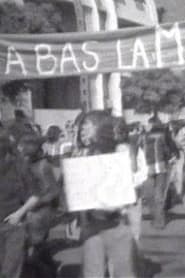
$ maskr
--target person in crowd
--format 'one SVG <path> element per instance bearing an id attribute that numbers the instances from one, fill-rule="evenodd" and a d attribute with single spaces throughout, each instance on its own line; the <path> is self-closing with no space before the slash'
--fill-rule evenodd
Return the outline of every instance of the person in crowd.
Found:
<path id="1" fill-rule="evenodd" d="M 21 223 L 19 216 L 23 213 L 33 208 L 35 204 L 36 198 L 28 198 L 22 206 L 24 198 L 23 190 L 23 186 L 18 172 L 16 166 L 15 159 L 12 155 L 11 147 L 11 143 L 7 134 L 4 132 L 0 134 L 0 192 L 1 190 L 0 199 L 0 277 L 10 277 L 19 278 L 21 275 L 24 257 L 25 237 L 25 231 L 24 227 Z M 20 211 L 15 215 L 15 211 Z"/>
<path id="2" fill-rule="evenodd" d="M 56 212 L 55 208 L 56 208 L 58 197 L 59 192 L 56 180 L 51 166 L 47 159 L 43 157 L 42 146 L 42 138 L 38 137 L 34 135 L 24 135 L 20 140 L 18 144 L 18 149 L 19 155 L 18 162 L 18 166 L 20 166 L 20 173 L 22 181 L 25 187 L 31 191 L 26 193 L 29 194 L 36 195 L 38 200 L 34 211 L 28 212 L 26 222 L 29 223 L 29 219 L 35 221 L 36 226 L 34 227 L 37 229 L 35 235 L 35 239 L 40 238 L 44 239 L 47 235 L 48 229 L 50 224 L 49 223 L 52 218 L 51 216 Z M 33 242 L 34 240 L 34 233 L 32 234 L 29 235 L 33 235 Z M 32 229 L 32 222 L 30 226 Z"/>
<path id="3" fill-rule="evenodd" d="M 185 154 L 185 121 L 183 120 L 175 120 L 171 122 L 170 121 L 169 127 L 171 134 L 172 141 L 171 142 L 171 147 L 172 157 L 170 161 L 169 182 L 169 192 L 171 204 L 167 204 L 167 206 L 172 207 L 176 204 L 184 203 L 183 197 L 184 191 L 184 176 Z"/>
<path id="4" fill-rule="evenodd" d="M 28 260 L 33 268 L 40 266 L 40 275 L 44 277 L 55 277 L 56 273 L 55 266 L 49 252 L 49 250 L 46 245 L 46 241 L 51 227 L 57 211 L 59 194 L 60 190 L 52 167 L 49 161 L 43 156 L 42 145 L 43 141 L 41 137 L 30 135 L 24 135 L 20 140 L 18 144 L 18 149 L 19 155 L 17 165 L 18 165 L 22 183 L 27 190 L 24 196 L 35 196 L 36 200 L 34 209 L 26 213 L 24 221 L 26 229 L 28 252 Z M 43 261 L 43 253 L 46 260 L 47 261 Z M 20 215 L 20 219 L 24 216 Z"/>
<path id="5" fill-rule="evenodd" d="M 137 273 L 137 277 L 153 277 L 154 273 L 158 273 L 161 269 L 160 264 L 154 263 L 150 259 L 146 258 L 143 252 L 143 247 L 141 241 L 142 215 L 143 188 L 145 183 L 147 179 L 148 169 L 143 149 L 139 145 L 139 135 L 142 134 L 142 129 L 141 131 L 137 130 L 133 132 L 129 132 L 130 130 L 130 126 L 127 126 L 124 120 L 121 118 L 116 120 L 114 131 L 116 143 L 116 152 L 123 152 L 121 153 L 129 152 L 132 173 L 133 179 L 133 185 L 135 189 L 136 195 L 136 202 L 132 205 L 125 209 L 125 214 L 128 219 L 133 239 L 134 262 L 136 265 Z M 134 132 L 134 138 L 132 137 Z M 123 209 L 122 215 L 124 211 Z"/>
<path id="6" fill-rule="evenodd" d="M 133 174 L 133 178 L 135 186 L 135 190 L 137 195 L 137 201 L 135 205 L 130 208 L 128 215 L 132 230 L 136 241 L 139 246 L 139 241 L 141 232 L 142 210 L 142 190 L 143 182 L 145 182 L 147 178 L 147 174 L 148 170 L 146 162 L 145 155 L 142 149 L 138 144 L 138 131 L 137 134 L 136 133 L 137 137 L 136 139 L 135 137 L 133 142 L 133 138 L 130 138 L 129 130 L 125 122 L 121 117 L 119 120 L 116 120 L 116 123 L 114 128 L 115 138 L 117 144 L 116 148 L 116 152 L 123 152 L 123 154 L 125 150 L 129 150 L 129 153 L 131 161 L 131 165 Z"/>
<path id="7" fill-rule="evenodd" d="M 43 149 L 44 153 L 51 157 L 56 155 L 59 154 L 60 150 L 60 144 L 58 144 L 60 138 L 61 132 L 61 130 L 59 126 L 51 125 L 47 130 L 45 137 L 45 142 L 43 146 Z"/>
<path id="8" fill-rule="evenodd" d="M 79 234 L 79 228 L 82 242 L 83 240 L 83 257 L 82 270 L 84 278 L 95 277 L 105 277 L 106 268 L 107 268 L 110 276 L 115 277 L 136 277 L 136 273 L 133 264 L 133 237 L 126 215 L 130 208 L 135 205 L 136 197 L 134 184 L 130 191 L 132 191 L 134 198 L 133 204 L 118 209 L 108 210 L 105 207 L 105 210 L 90 210 L 80 213 L 80 227 L 76 227 L 76 234 Z M 111 153 L 116 151 L 116 142 L 117 139 L 114 134 L 114 119 L 104 111 L 93 111 L 83 116 L 79 124 L 78 141 L 78 155 L 84 156 Z M 121 139 L 122 149 L 117 149 L 117 151 L 122 151 L 123 155 L 127 154 L 127 158 L 130 157 L 129 145 L 127 141 L 126 125 Z M 75 231 L 74 221 L 72 227 Z M 125 147 L 123 151 L 123 144 L 125 144 Z M 126 251 L 127 256 L 124 255 Z"/>
<path id="9" fill-rule="evenodd" d="M 147 189 L 148 193 L 147 197 L 152 217 L 152 225 L 157 229 L 163 229 L 166 224 L 166 214 L 165 207 L 166 189 L 168 185 L 167 183 L 168 169 L 168 162 L 170 158 L 170 151 L 166 137 L 165 130 L 160 121 L 157 117 L 153 117 L 149 119 L 147 127 L 147 131 L 142 138 L 141 145 L 145 153 L 146 160 L 148 169 Z"/>
<path id="10" fill-rule="evenodd" d="M 52 193 L 49 195 L 47 187 L 50 180 L 41 183 L 41 180 L 47 180 L 48 173 L 48 169 L 44 169 L 46 173 L 39 174 L 33 179 L 34 166 L 36 168 L 35 173 L 40 171 L 45 168 L 40 166 L 40 167 L 29 164 L 28 171 L 24 171 L 27 164 L 30 159 L 25 159 L 24 163 L 18 164 L 11 150 L 11 143 L 7 134 L 5 133 L 0 135 L 0 185 L 1 189 L 0 204 L 0 272 L 3 277 L 11 277 L 18 278 L 21 276 L 22 268 L 25 256 L 25 245 L 27 232 L 27 228 L 32 226 L 30 224 L 31 215 L 38 211 L 39 211 L 41 216 L 42 209 L 54 198 L 50 196 L 56 195 L 55 192 L 52 188 Z M 37 218 L 38 223 L 39 222 L 40 227 L 38 231 L 43 234 L 43 217 Z M 29 141 L 28 149 L 26 157 L 30 154 L 33 149 Z M 23 179 L 22 170 L 24 173 L 25 179 Z M 39 150 L 35 147 L 35 152 Z M 53 187 L 53 179 L 51 185 Z M 30 237 L 32 241 L 33 236 Z M 47 213 L 44 214 L 48 217 Z M 22 146 L 23 140 L 20 146 Z"/>

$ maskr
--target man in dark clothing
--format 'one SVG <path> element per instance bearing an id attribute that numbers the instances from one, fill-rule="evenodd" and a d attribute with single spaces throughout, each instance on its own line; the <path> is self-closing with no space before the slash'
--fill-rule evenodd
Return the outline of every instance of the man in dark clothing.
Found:
<path id="1" fill-rule="evenodd" d="M 0 198 L 0 273 L 3 277 L 10 278 L 20 278 L 24 258 L 25 244 L 25 238 L 27 235 L 30 245 L 39 245 L 46 237 L 50 227 L 51 216 L 55 210 L 55 202 L 58 196 L 57 186 L 51 169 L 45 160 L 39 160 L 37 155 L 40 149 L 39 139 L 34 136 L 26 136 L 21 139 L 18 147 L 21 154 L 21 157 L 19 161 L 12 158 L 11 152 L 9 151 L 10 145 L 6 136 L 0 136 L 0 187 L 1 191 Z"/>
<path id="2" fill-rule="evenodd" d="M 26 192 L 29 195 L 34 195 L 38 196 L 38 201 L 34 209 L 34 210 L 28 212 L 25 221 L 26 229 L 28 237 L 28 241 L 30 248 L 30 258 L 34 267 L 38 267 L 38 265 L 42 263 L 42 269 L 43 273 L 48 272 L 48 267 L 42 260 L 43 248 L 45 249 L 46 240 L 54 218 L 56 214 L 56 209 L 58 205 L 59 192 L 59 188 L 53 171 L 52 165 L 46 159 L 42 157 L 42 151 L 41 147 L 42 143 L 42 139 L 34 135 L 24 135 L 21 139 L 18 145 L 18 149 L 20 153 L 20 161 L 22 165 L 21 172 L 21 176 L 24 186 L 30 190 Z M 50 266 L 54 268 L 54 264 L 52 264 L 52 259 L 50 259 Z M 54 273 L 46 276 L 49 277 L 55 277 Z M 49 259 L 49 250 L 47 250 L 47 256 Z M 53 269 L 52 273 L 56 272 Z"/>
<path id="3" fill-rule="evenodd" d="M 149 193 L 149 202 L 150 210 L 152 217 L 152 224 L 155 228 L 160 229 L 164 228 L 166 223 L 165 206 L 165 202 L 167 185 L 167 181 L 168 161 L 170 157 L 170 151 L 167 145 L 167 142 L 165 136 L 165 131 L 161 123 L 157 121 L 154 117 L 149 120 L 149 126 L 150 128 L 143 138 L 142 144 L 145 154 L 147 164 L 148 168 L 148 178 L 146 183 Z"/>
<path id="4" fill-rule="evenodd" d="M 5 134 L 1 134 L 0 139 L 0 276 L 9 278 L 10 277 L 19 278 L 20 276 L 23 262 L 24 254 L 25 231 L 23 225 L 14 225 L 18 223 L 18 219 L 21 213 L 17 213 L 14 217 L 10 217 L 14 212 L 19 210 L 19 209 L 23 203 L 23 188 L 20 177 L 17 171 L 15 160 L 16 159 L 12 157 L 10 149 L 10 143 L 7 136 Z"/>

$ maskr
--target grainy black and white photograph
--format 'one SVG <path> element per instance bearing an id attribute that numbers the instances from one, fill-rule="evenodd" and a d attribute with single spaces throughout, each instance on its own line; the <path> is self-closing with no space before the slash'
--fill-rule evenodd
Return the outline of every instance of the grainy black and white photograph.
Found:
<path id="1" fill-rule="evenodd" d="M 185 273 L 185 16 L 185 0 L 0 0 L 0 278 L 185 278 Z"/>

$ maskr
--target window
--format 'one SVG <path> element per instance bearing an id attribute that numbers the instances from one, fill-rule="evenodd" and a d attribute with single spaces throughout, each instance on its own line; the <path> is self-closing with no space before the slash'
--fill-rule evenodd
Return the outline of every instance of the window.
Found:
<path id="1" fill-rule="evenodd" d="M 137 9 L 141 10 L 142 11 L 146 10 L 145 9 L 145 0 L 135 0 L 136 5 Z"/>

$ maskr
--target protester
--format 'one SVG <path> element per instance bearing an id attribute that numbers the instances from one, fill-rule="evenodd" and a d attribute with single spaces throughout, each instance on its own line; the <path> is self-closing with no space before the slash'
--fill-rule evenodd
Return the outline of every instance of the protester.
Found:
<path id="1" fill-rule="evenodd" d="M 133 182 L 133 186 L 135 190 L 136 194 L 136 202 L 128 207 L 125 208 L 121 211 L 123 216 L 125 212 L 125 215 L 128 219 L 130 227 L 130 232 L 132 237 L 133 251 L 134 256 L 133 259 L 135 267 L 137 271 L 137 277 L 153 277 L 154 273 L 158 273 L 160 270 L 160 264 L 152 262 L 150 259 L 146 258 L 143 252 L 143 247 L 141 242 L 142 222 L 142 213 L 143 187 L 145 181 L 146 183 L 147 177 L 148 169 L 144 153 L 142 149 L 139 145 L 139 135 L 142 131 L 141 132 L 137 129 L 134 133 L 134 139 L 133 136 L 133 132 L 130 133 L 130 126 L 127 126 L 124 120 L 121 117 L 120 119 L 116 119 L 114 131 L 116 143 L 117 143 L 116 150 L 117 152 L 121 152 L 124 156 L 126 152 L 129 154 L 128 164 L 130 160 Z"/>
<path id="2" fill-rule="evenodd" d="M 28 194 L 34 194 L 38 197 L 37 205 L 34 212 L 29 213 L 29 217 L 36 216 L 36 218 L 39 214 L 41 218 L 45 218 L 46 222 L 49 221 L 50 215 L 51 214 L 55 213 L 55 203 L 57 203 L 58 196 L 58 192 L 59 192 L 52 168 L 45 157 L 44 159 L 41 146 L 42 142 L 42 138 L 40 138 L 34 135 L 24 135 L 20 140 L 18 146 L 19 155 L 20 153 L 18 164 L 22 164 L 22 167 L 20 167 L 20 172 L 22 180 L 24 184 L 31 192 L 28 192 Z M 42 233 L 42 228 L 44 229 L 43 223 L 37 223 L 41 226 L 38 230 L 41 235 Z M 43 231 L 43 234 L 47 235 L 46 231 Z"/>
<path id="3" fill-rule="evenodd" d="M 148 172 L 147 187 L 149 190 L 149 196 L 147 196 L 151 214 L 152 216 L 152 226 L 158 229 L 163 229 L 166 224 L 166 218 L 165 203 L 167 183 L 168 163 L 170 156 L 170 151 L 167 143 L 165 134 L 165 130 L 161 123 L 159 119 L 155 117 L 149 119 L 147 130 L 146 134 L 143 136 L 141 144 L 145 153 L 146 160 L 148 168 Z"/>
<path id="4" fill-rule="evenodd" d="M 125 122 L 124 122 L 122 118 L 120 118 L 120 119 L 116 121 L 115 128 L 114 127 L 115 139 L 117 144 L 116 149 L 117 152 L 121 152 L 124 154 L 125 150 L 129 151 L 129 155 L 131 160 L 131 164 L 133 175 L 134 184 L 136 193 L 137 193 L 137 201 L 135 205 L 129 208 L 127 212 L 131 226 L 132 231 L 135 239 L 138 245 L 141 233 L 142 208 L 142 188 L 143 182 L 145 182 L 147 178 L 147 174 L 148 170 L 143 150 L 139 147 L 136 138 L 133 143 L 133 138 L 130 140 L 128 129 Z"/>
<path id="5" fill-rule="evenodd" d="M 60 154 L 60 143 L 59 141 L 61 133 L 61 130 L 59 126 L 51 125 L 47 130 L 45 137 L 45 143 L 43 145 L 43 149 L 44 153 L 48 155 L 50 157 L 52 157 Z"/>
<path id="6" fill-rule="evenodd" d="M 0 205 L 0 273 L 2 277 L 11 277 L 18 278 L 20 277 L 25 256 L 25 242 L 26 234 L 24 222 L 24 219 L 30 211 L 31 212 L 39 203 L 39 199 L 38 195 L 32 191 L 33 185 L 31 183 L 31 187 L 27 187 L 22 181 L 20 174 L 20 169 L 16 167 L 18 166 L 15 158 L 12 154 L 11 148 L 11 144 L 9 138 L 6 134 L 1 134 L 0 139 L 0 186 L 1 188 Z"/>
<path id="7" fill-rule="evenodd" d="M 80 221 L 81 239 L 83 242 L 83 261 L 82 265 L 83 271 L 83 277 L 87 278 L 92 277 L 105 277 L 106 268 L 108 269 L 109 273 L 113 277 L 136 277 L 136 271 L 133 265 L 133 237 L 132 230 L 127 220 L 127 212 L 134 206 L 132 205 L 123 207 L 119 209 L 110 209 L 106 208 L 103 210 L 90 210 L 80 213 Z M 79 151 L 79 155 L 87 156 L 88 155 L 95 155 L 115 152 L 116 148 L 116 141 L 114 127 L 115 119 L 114 119 L 104 111 L 92 111 L 84 116 L 79 125 L 78 146 L 81 146 L 81 151 Z M 126 152 L 128 156 L 125 157 L 130 157 L 129 145 L 127 141 L 127 135 L 125 139 L 124 137 L 127 133 L 125 124 L 121 141 L 122 149 L 117 149 L 117 151 Z M 135 202 L 136 200 L 135 187 L 134 184 L 132 190 Z M 79 234 L 79 227 L 77 227 L 76 234 Z M 123 144 L 125 148 L 123 151 Z M 126 251 L 127 256 L 124 255 Z"/>
<path id="8" fill-rule="evenodd" d="M 20 140 L 18 145 L 18 149 L 20 154 L 19 161 L 21 178 L 25 188 L 27 188 L 27 193 L 26 191 L 25 196 L 32 196 L 35 201 L 34 206 L 34 210 L 29 211 L 26 215 L 25 222 L 26 228 L 30 254 L 31 258 L 35 257 L 39 258 L 38 252 L 39 254 L 45 246 L 45 242 L 46 240 L 54 218 L 56 214 L 56 210 L 58 205 L 59 191 L 53 170 L 50 164 L 45 157 L 43 159 L 41 145 L 43 140 L 34 135 L 24 135 Z M 53 273 L 53 275 L 46 277 L 55 277 Z M 25 215 L 21 215 L 21 217 Z"/>
<path id="9" fill-rule="evenodd" d="M 170 161 L 170 162 L 169 183 L 170 187 L 169 186 L 169 191 L 168 198 L 170 195 L 170 199 L 171 205 L 167 204 L 167 206 L 171 208 L 173 205 L 177 204 L 184 203 L 183 199 L 184 191 L 184 176 L 185 154 L 185 121 L 181 120 L 176 120 L 178 121 L 172 121 L 169 125 L 171 132 L 172 142 L 171 147 L 172 157 Z"/>

